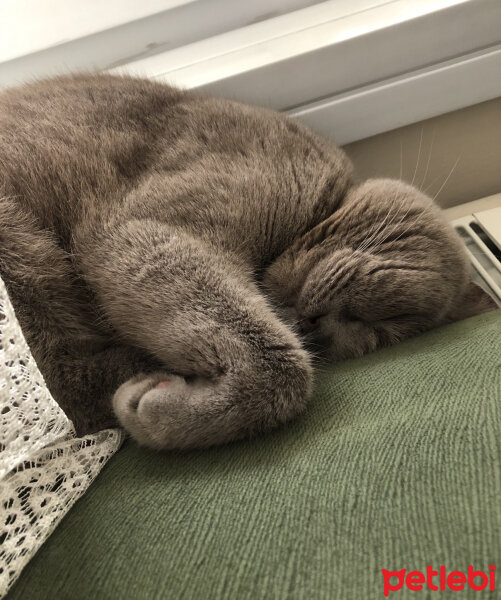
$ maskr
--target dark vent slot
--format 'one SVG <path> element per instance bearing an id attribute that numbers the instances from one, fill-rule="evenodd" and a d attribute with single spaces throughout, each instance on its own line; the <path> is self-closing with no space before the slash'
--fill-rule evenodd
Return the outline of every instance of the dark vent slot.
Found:
<path id="1" fill-rule="evenodd" d="M 482 227 L 475 222 L 470 222 L 469 224 L 471 228 L 477 235 L 498 261 L 501 262 L 501 251 L 498 246 L 494 243 Z"/>
<path id="2" fill-rule="evenodd" d="M 501 290 L 501 272 L 497 264 L 493 259 L 492 254 L 488 254 L 464 227 L 458 226 L 456 229 L 465 244 L 467 249 L 479 264 L 484 271 L 491 279 L 496 287 L 496 290 Z M 496 291 L 496 295 L 499 297 L 500 292 Z"/>

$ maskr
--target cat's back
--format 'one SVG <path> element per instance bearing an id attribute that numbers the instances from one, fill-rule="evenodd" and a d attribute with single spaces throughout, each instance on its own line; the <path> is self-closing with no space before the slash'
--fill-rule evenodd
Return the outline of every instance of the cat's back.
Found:
<path id="1" fill-rule="evenodd" d="M 110 207 L 148 215 L 190 228 L 201 235 L 230 230 L 240 232 L 230 244 L 242 245 L 241 233 L 245 231 L 247 241 L 255 246 L 257 254 L 279 252 L 293 237 L 331 213 L 350 179 L 350 167 L 343 154 L 294 121 L 272 111 L 180 90 L 144 79 L 103 75 L 78 75 L 48 79 L 0 93 L 0 195 L 15 197 L 41 219 L 42 226 L 52 228 L 64 238 L 75 222 L 88 213 L 98 214 Z M 122 200 L 131 195 L 129 206 Z"/>
<path id="2" fill-rule="evenodd" d="M 126 133 L 130 136 L 135 133 L 146 138 L 153 137 L 169 112 L 184 95 L 180 90 L 143 79 L 96 74 L 86 75 L 62 76 L 29 83 L 22 86 L 6 89 L 0 93 L 0 150 L 3 156 L 8 155 L 9 143 L 26 151 L 26 160 L 32 159 L 28 151 L 40 152 L 47 149 L 51 157 L 66 153 L 75 154 L 86 146 L 95 150 L 104 145 L 107 150 L 124 144 Z"/>
<path id="3" fill-rule="evenodd" d="M 79 75 L 54 78 L 6 90 L 0 94 L 0 194 L 17 198 L 45 221 L 43 225 L 52 226 L 51 218 L 61 221 L 76 210 L 81 199 L 90 196 L 110 197 L 133 180 L 148 166 L 149 156 L 155 146 L 155 139 L 164 131 L 166 116 L 182 95 L 178 90 L 144 80 L 100 75 Z"/>

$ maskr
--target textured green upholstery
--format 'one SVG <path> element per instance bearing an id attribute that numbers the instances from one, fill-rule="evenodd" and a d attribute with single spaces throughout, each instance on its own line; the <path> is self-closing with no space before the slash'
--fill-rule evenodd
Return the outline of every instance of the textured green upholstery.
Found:
<path id="1" fill-rule="evenodd" d="M 381 569 L 425 570 L 427 564 L 465 571 L 470 563 L 484 572 L 492 561 L 501 565 L 501 310 L 437 330 L 387 350 L 319 372 L 316 393 L 307 414 L 276 432 L 250 441 L 204 451 L 159 454 L 140 449 L 131 441 L 125 445 L 26 568 L 8 596 L 10 600 L 150 599 L 315 599 L 367 600 L 384 597 Z M 436 592 L 442 597 L 475 598 L 496 596 L 466 590 L 462 592 Z M 411 592 L 403 588 L 389 597 L 427 599 L 429 591 Z"/>

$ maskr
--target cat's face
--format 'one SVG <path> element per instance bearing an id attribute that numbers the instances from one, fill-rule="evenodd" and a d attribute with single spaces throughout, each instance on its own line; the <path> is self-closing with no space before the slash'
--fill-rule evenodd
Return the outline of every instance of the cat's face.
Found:
<path id="1" fill-rule="evenodd" d="M 279 313 L 302 333 L 313 352 L 328 360 L 359 356 L 380 347 L 389 345 L 440 324 L 490 309 L 490 303 L 483 292 L 472 290 L 467 259 L 460 240 L 431 200 L 414 188 L 401 182 L 388 180 L 370 180 L 350 191 L 335 214 L 309 232 L 274 262 L 266 272 L 263 283 Z"/>

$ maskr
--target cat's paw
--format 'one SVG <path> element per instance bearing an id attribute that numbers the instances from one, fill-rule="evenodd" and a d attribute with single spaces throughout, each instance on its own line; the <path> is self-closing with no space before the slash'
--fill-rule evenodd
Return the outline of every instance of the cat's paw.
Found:
<path id="1" fill-rule="evenodd" d="M 113 397 L 113 407 L 120 424 L 141 444 L 155 448 L 166 448 L 170 445 L 166 439 L 167 430 L 172 438 L 172 434 L 182 435 L 181 431 L 175 431 L 178 420 L 179 412 L 183 412 L 183 407 L 179 404 L 184 404 L 189 394 L 188 385 L 185 380 L 181 377 L 162 372 L 157 372 L 150 374 L 141 374 L 129 380 L 120 386 Z"/>

